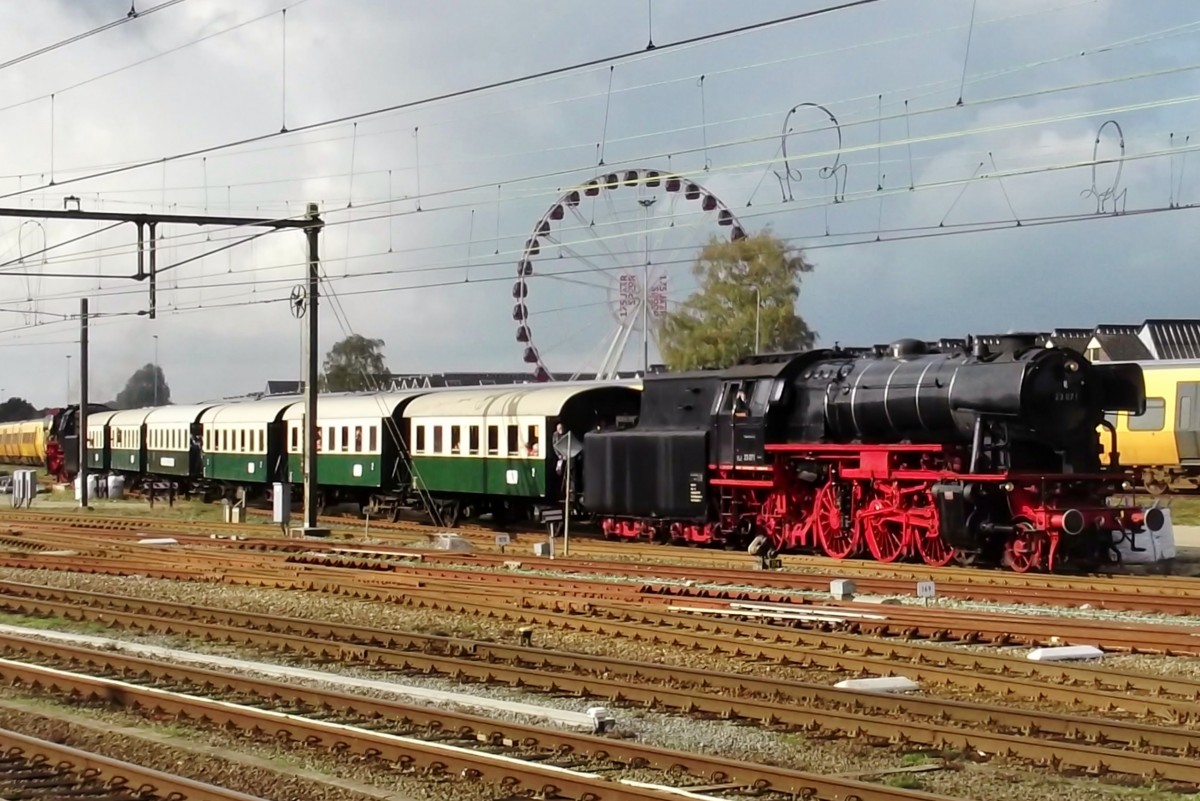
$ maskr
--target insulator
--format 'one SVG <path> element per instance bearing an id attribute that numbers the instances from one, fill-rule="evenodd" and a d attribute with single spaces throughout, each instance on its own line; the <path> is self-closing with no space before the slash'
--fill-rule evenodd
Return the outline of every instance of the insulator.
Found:
<path id="1" fill-rule="evenodd" d="M 550 219 L 557 221 L 564 219 L 565 213 L 562 205 L 555 205 L 550 214 Z"/>
<path id="2" fill-rule="evenodd" d="M 548 220 L 543 220 L 539 226 L 537 232 L 537 236 L 545 236 L 549 234 L 551 229 L 550 224 Z"/>
<path id="3" fill-rule="evenodd" d="M 513 311 L 512 315 L 514 320 L 519 322 L 526 320 L 528 315 L 527 308 L 524 303 L 518 303 L 513 307 Z"/>
<path id="4" fill-rule="evenodd" d="M 540 252 L 540 245 L 537 239 L 535 238 L 527 241 L 525 246 L 527 255 L 538 255 Z"/>
<path id="5" fill-rule="evenodd" d="M 677 177 L 669 177 L 666 182 L 665 189 L 668 192 L 678 192 L 681 187 L 681 180 Z"/>
<path id="6" fill-rule="evenodd" d="M 585 196 L 594 197 L 598 195 L 600 190 L 598 181 L 594 179 L 585 185 Z"/>
<path id="7" fill-rule="evenodd" d="M 549 372 L 543 367 L 539 366 L 534 373 L 534 380 L 537 382 L 550 382 L 552 377 Z"/>
<path id="8" fill-rule="evenodd" d="M 625 175 L 625 186 L 636 186 L 639 181 L 639 173 L 635 170 L 628 170 Z"/>
<path id="9" fill-rule="evenodd" d="M 533 364 L 538 362 L 539 358 L 536 349 L 531 346 L 527 346 L 524 351 L 523 360 L 527 363 Z"/>
<path id="10" fill-rule="evenodd" d="M 732 225 L 733 220 L 733 216 L 731 211 L 727 209 L 722 209 L 718 215 L 718 224 L 724 226 Z"/>
<path id="11" fill-rule="evenodd" d="M 580 194 L 578 190 L 574 190 L 568 194 L 566 198 L 566 205 L 573 207 L 578 206 L 581 199 Z"/>
<path id="12" fill-rule="evenodd" d="M 515 299 L 524 299 L 527 295 L 527 286 L 523 281 L 519 281 L 514 284 L 512 294 Z"/>
<path id="13" fill-rule="evenodd" d="M 522 324 L 518 329 L 516 335 L 516 341 L 523 343 L 528 343 L 530 340 L 530 333 L 528 327 Z"/>
<path id="14" fill-rule="evenodd" d="M 746 234 L 744 230 L 741 226 L 734 226 L 730 236 L 733 241 L 738 241 L 742 240 L 746 238 Z"/>
<path id="15" fill-rule="evenodd" d="M 533 274 L 533 264 L 528 260 L 523 260 L 519 263 L 518 274 L 522 277 L 527 277 Z"/>
<path id="16" fill-rule="evenodd" d="M 649 187 L 658 187 L 661 183 L 659 171 L 647 171 L 646 185 Z"/>
<path id="17" fill-rule="evenodd" d="M 689 182 L 685 194 L 686 199 L 691 200 L 699 199 L 701 195 L 701 189 L 696 185 Z"/>

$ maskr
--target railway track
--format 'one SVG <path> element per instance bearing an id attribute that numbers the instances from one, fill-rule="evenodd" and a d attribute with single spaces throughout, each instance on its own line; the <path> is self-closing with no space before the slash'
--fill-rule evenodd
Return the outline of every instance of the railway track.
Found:
<path id="1" fill-rule="evenodd" d="M 780 626 L 894 638 L 995 645 L 1091 644 L 1113 651 L 1178 655 L 1200 654 L 1200 640 L 1190 628 L 1140 622 L 963 611 L 907 605 L 868 605 L 857 603 L 817 603 L 808 598 L 755 591 L 630 582 L 473 569 L 422 567 L 440 561 L 444 554 L 419 554 L 420 562 L 392 564 L 355 555 L 344 558 L 333 552 L 296 555 L 220 550 L 180 552 L 141 548 L 126 556 L 26 557 L 0 556 L 0 565 L 119 575 L 139 574 L 168 579 L 240 581 L 239 575 L 280 588 L 309 589 L 317 584 L 341 593 L 364 594 L 379 588 L 406 586 L 410 599 L 422 596 L 422 588 L 437 587 L 461 600 L 474 598 L 484 585 L 508 607 L 545 594 L 577 598 L 597 608 L 617 605 L 658 607 L 683 617 L 718 616 L 734 622 L 753 620 Z"/>
<path id="2" fill-rule="evenodd" d="M 817 684 L 753 679 L 744 675 L 682 670 L 599 659 L 589 672 L 635 671 L 644 686 L 632 689 L 629 683 L 567 673 L 546 674 L 547 666 L 501 668 L 492 653 L 480 678 L 625 702 L 637 702 L 680 711 L 756 721 L 800 731 L 851 736 L 878 744 L 999 753 L 1035 764 L 1053 764 L 1061 769 L 1148 775 L 1189 785 L 1200 783 L 1200 763 L 1192 757 L 1200 748 L 1200 733 L 1179 728 L 996 707 L 984 704 L 848 691 Z M 651 749 L 612 746 L 612 740 L 542 730 L 531 727 L 292 686 L 97 650 L 0 634 L 0 678 L 9 682 L 30 681 L 23 664 L 31 660 L 48 667 L 88 665 L 88 673 L 197 694 L 205 687 L 238 694 L 243 704 L 247 694 L 295 709 L 353 709 L 357 714 L 434 726 L 483 742 L 512 741 L 575 754 L 606 753 L 624 763 L 661 767 L 679 764 L 705 776 L 723 775 L 730 783 L 753 784 L 754 777 L 770 779 L 770 788 L 783 787 L 770 769 L 718 760 Z M 464 677 L 464 660 L 423 654 L 416 663 L 406 661 L 407 668 Z M 674 686 L 648 688 L 645 681 L 654 673 Z"/>
<path id="3" fill-rule="evenodd" d="M 1163 576 L 1092 576 L 1022 575 L 993 571 L 855 562 L 838 562 L 817 557 L 789 557 L 785 563 L 794 568 L 782 572 L 751 570 L 756 562 L 750 556 L 723 552 L 711 558 L 714 563 L 731 563 L 731 567 L 636 562 L 630 559 L 629 544 L 587 542 L 583 547 L 596 558 L 551 559 L 486 552 L 463 554 L 374 544 L 360 549 L 359 561 L 417 559 L 427 564 L 436 563 L 494 567 L 514 560 L 531 569 L 607 576 L 614 573 L 653 580 L 767 588 L 782 591 L 823 592 L 832 577 L 853 577 L 860 592 L 879 595 L 913 595 L 917 581 L 936 580 L 939 595 L 952 599 L 1035 605 L 1087 606 L 1118 611 L 1149 611 L 1167 614 L 1200 615 L 1200 579 Z M 316 555 L 343 552 L 339 559 L 347 561 L 351 546 L 335 542 L 306 542 L 262 535 L 246 525 L 201 523 L 194 526 L 179 521 L 2 512 L 0 522 L 17 516 L 28 528 L 0 543 L 19 551 L 24 541 L 31 551 L 53 547 L 99 547 L 84 536 L 72 541 L 71 532 L 103 532 L 104 542 L 121 543 L 124 531 L 128 545 L 150 533 L 174 537 L 184 544 L 214 548 L 312 553 Z M 654 553 L 677 551 L 692 559 L 705 550 L 657 548 Z M 213 533 L 228 533 L 230 538 L 214 539 Z M 205 534 L 190 533 L 200 526 Z M 421 533 L 433 537 L 427 528 Z"/>
<path id="4" fill-rule="evenodd" d="M 88 801 L 264 801 L 257 797 L 97 755 L 57 743 L 26 736 L 17 732 L 0 729 L 0 797 L 7 799 L 40 799 L 44 801 L 72 801 L 79 798 Z"/>
<path id="5" fill-rule="evenodd" d="M 728 633 L 690 632 L 656 626 L 554 613 L 538 613 L 539 639 L 551 647 L 536 647 L 363 627 L 99 593 L 2 582 L 0 586 L 0 609 L 14 614 L 57 617 L 145 633 L 185 636 L 260 648 L 319 659 L 464 676 L 483 681 L 499 680 L 530 687 L 580 687 L 569 683 L 576 676 L 607 677 L 608 699 L 634 698 L 647 703 L 653 699 L 637 696 L 639 682 L 653 679 L 669 685 L 685 673 L 702 685 L 711 671 L 688 671 L 673 665 L 623 661 L 554 649 L 554 625 L 610 637 L 625 631 L 623 636 L 764 662 L 806 667 L 843 675 L 903 675 L 922 683 L 1009 698 L 1155 717 L 1177 723 L 1200 723 L 1200 682 L 1091 667 L 1032 662 L 1011 656 L 974 654 L 932 646 L 904 646 L 834 635 L 760 641 L 744 635 L 734 641 Z M 795 683 L 775 683 L 758 675 L 730 674 L 723 686 L 713 677 L 711 685 L 725 691 L 754 682 L 766 691 L 798 698 Z M 502 674 L 504 664 L 521 668 L 518 673 Z M 588 678 L 586 686 L 598 686 L 595 678 Z"/>
<path id="6" fill-rule="evenodd" d="M 680 796 L 680 789 L 702 799 L 712 792 L 829 799 L 859 798 L 865 801 L 935 801 L 939 796 L 843 778 L 816 775 L 778 767 L 668 750 L 621 740 L 538 727 L 270 681 L 90 649 L 3 636 L 4 652 L 65 666 L 88 664 L 89 676 L 44 664 L 0 659 L 0 674 L 6 681 L 64 697 L 95 699 L 216 726 L 233 726 L 278 739 L 304 742 L 313 747 L 339 747 L 413 771 L 421 770 L 434 777 L 457 774 L 468 780 L 489 780 L 510 792 L 520 788 L 551 798 L 564 796 L 592 801 L 659 801 Z M 623 778 L 620 772 L 633 769 L 661 771 L 663 784 Z"/>

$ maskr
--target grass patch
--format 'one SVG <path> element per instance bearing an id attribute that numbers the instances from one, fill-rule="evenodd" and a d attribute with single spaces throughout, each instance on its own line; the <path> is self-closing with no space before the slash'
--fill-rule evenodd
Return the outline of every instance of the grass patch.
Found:
<path id="1" fill-rule="evenodd" d="M 888 776 L 884 783 L 893 788 L 909 790 L 921 790 L 923 787 L 922 783 L 914 776 L 902 774 Z"/>
<path id="2" fill-rule="evenodd" d="M 68 631 L 78 633 L 97 635 L 104 635 L 112 633 L 109 628 L 99 623 L 84 621 L 76 621 L 58 616 L 32 616 L 0 612 L 0 624 L 38 630 L 59 631 Z"/>
<path id="3" fill-rule="evenodd" d="M 914 766 L 928 763 L 930 759 L 925 753 L 919 752 L 911 752 L 903 755 L 901 759 L 902 766 Z"/>

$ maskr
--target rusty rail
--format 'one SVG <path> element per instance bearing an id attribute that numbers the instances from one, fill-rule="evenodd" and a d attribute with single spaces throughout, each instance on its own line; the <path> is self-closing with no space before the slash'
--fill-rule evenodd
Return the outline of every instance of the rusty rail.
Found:
<path id="1" fill-rule="evenodd" d="M 258 797 L 173 775 L 6 730 L 0 729 L 0 794 L 7 798 L 41 798 L 65 801 L 76 798 L 92 801 L 235 801 L 263 801 Z"/>
<path id="2" fill-rule="evenodd" d="M 760 641 L 747 636 L 747 627 L 724 629 L 693 633 L 682 625 L 651 625 L 628 616 L 611 615 L 608 619 L 519 608 L 484 607 L 492 616 L 520 623 L 595 632 L 601 636 L 635 639 L 795 665 L 883 675 L 903 675 L 921 681 L 1038 700 L 1048 698 L 1075 706 L 1126 710 L 1132 714 L 1152 714 L 1171 720 L 1200 717 L 1200 682 L 1087 667 L 1035 662 L 1010 657 L 959 652 L 935 646 L 898 644 L 764 627 L 772 637 Z M 549 665 L 559 652 L 298 619 L 98 593 L 0 581 L 0 608 L 20 614 L 58 615 L 162 634 L 175 633 L 284 648 L 325 658 L 387 663 L 395 658 L 408 665 L 418 658 L 414 653 L 450 647 L 466 648 L 478 656 L 526 652 L 526 660 Z M 472 611 L 473 607 L 460 601 L 418 599 L 399 591 L 397 600 L 443 610 Z M 602 663 L 603 658 L 568 653 L 563 669 L 575 669 L 584 659 Z M 682 623 L 707 624 L 682 618 Z"/>
<path id="3" fill-rule="evenodd" d="M 1003 709 L 968 703 L 863 693 L 796 683 L 814 708 L 720 696 L 707 691 L 659 690 L 641 697 L 658 705 L 770 723 L 808 731 L 826 730 L 854 734 L 885 743 L 941 748 L 971 749 L 1005 754 L 1038 764 L 1053 764 L 1063 768 L 1158 776 L 1166 780 L 1200 785 L 1200 763 L 1191 758 L 1200 751 L 1200 733 L 1131 723 Z M 349 709 L 360 715 L 374 715 L 477 732 L 481 741 L 504 739 L 534 743 L 553 741 L 552 751 L 566 745 L 580 753 L 604 753 L 623 762 L 639 762 L 664 769 L 678 763 L 709 776 L 720 774 L 728 781 L 750 784 L 776 769 L 637 746 L 615 747 L 612 740 L 490 720 L 481 717 L 313 689 L 87 648 L 0 634 L 0 647 L 24 659 L 54 659 L 87 666 L 94 677 L 98 665 L 146 680 L 167 678 L 227 692 L 233 690 L 269 699 L 321 708 Z M 598 687 L 592 680 L 572 681 L 573 686 L 558 688 L 596 694 Z M 621 691 L 619 682 L 602 682 L 611 688 L 603 694 L 625 701 L 638 700 Z M 969 725 L 983 724 L 983 730 L 957 728 L 944 723 L 947 718 Z M 869 710 L 886 718 L 839 711 L 835 706 Z M 997 729 L 1030 731 L 1026 736 L 997 733 Z M 1172 750 L 1175 755 L 1144 753 L 1147 748 Z M 0 662 L 0 678 L 10 678 Z M 1107 747 L 1116 745 L 1134 749 L 1128 751 Z M 771 688 L 754 688 L 765 695 Z M 772 788 L 785 784 L 772 780 Z"/>
<path id="4" fill-rule="evenodd" d="M 437 777 L 455 774 L 469 780 L 492 780 L 510 792 L 521 786 L 548 798 L 563 796 L 591 801 L 678 801 L 679 795 L 668 788 L 610 779 L 605 776 L 438 742 L 432 742 L 284 713 L 54 669 L 0 659 L 0 672 L 10 681 L 37 686 L 45 691 L 119 702 L 127 706 L 172 715 L 181 720 L 232 726 L 261 733 L 278 741 L 298 741 L 310 746 L 362 754 L 391 763 L 404 770 Z M 709 765 L 717 776 L 734 769 L 744 776 L 756 771 L 759 779 L 751 785 L 760 792 L 767 790 L 808 798 L 843 799 L 856 796 L 864 801 L 949 801 L 945 797 L 847 779 L 821 776 L 756 765 L 601 740 L 607 748 L 606 756 L 622 751 L 684 766 Z M 357 710 L 380 702 L 345 696 Z M 288 687 L 284 692 L 318 697 L 317 691 Z M 224 687 L 232 680 L 225 674 L 215 674 Z M 559 733 L 546 731 L 542 737 L 556 737 Z"/>

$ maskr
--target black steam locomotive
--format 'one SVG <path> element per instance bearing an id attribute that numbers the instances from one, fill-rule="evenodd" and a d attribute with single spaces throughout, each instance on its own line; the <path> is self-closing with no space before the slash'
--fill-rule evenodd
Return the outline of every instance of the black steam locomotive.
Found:
<path id="1" fill-rule="evenodd" d="M 730 369 L 646 377 L 638 426 L 624 431 L 595 432 L 586 438 L 584 505 L 601 520 L 606 536 L 740 546 L 764 536 L 776 552 L 817 550 L 841 559 L 869 554 L 881 562 L 920 557 L 928 564 L 1003 563 L 1020 572 L 1115 561 L 1120 540 L 1163 524 L 1161 512 L 1110 506 L 1109 498 L 1125 487 L 1113 429 L 1104 414 L 1118 411 L 1145 412 L 1145 392 L 1141 368 L 1132 364 L 1093 364 L 1075 350 L 1037 346 L 1032 336 L 1010 336 L 930 343 L 907 339 L 869 349 L 838 348 L 750 357 Z M 1101 464 L 1101 430 L 1110 438 L 1111 464 Z"/>

